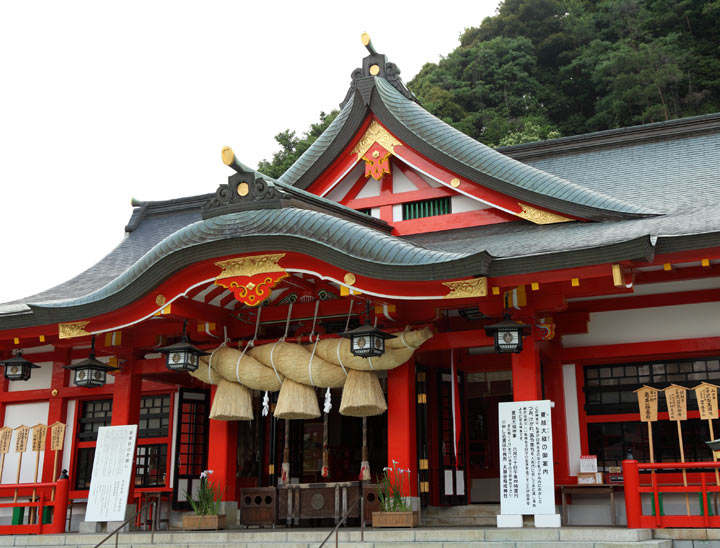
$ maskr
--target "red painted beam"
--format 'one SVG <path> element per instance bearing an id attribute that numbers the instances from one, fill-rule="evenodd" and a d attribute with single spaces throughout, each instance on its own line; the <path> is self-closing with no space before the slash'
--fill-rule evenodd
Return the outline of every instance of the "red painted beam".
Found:
<path id="1" fill-rule="evenodd" d="M 374 197 L 358 198 L 349 199 L 342 202 L 346 206 L 356 210 L 419 201 L 452 196 L 454 193 L 444 187 L 441 187 L 397 193 L 392 193 Z"/>
<path id="2" fill-rule="evenodd" d="M 574 312 L 596 312 L 657 307 L 720 301 L 720 289 L 711 289 L 673 293 L 635 296 L 576 302 L 569 303 L 568 310 Z"/>
<path id="3" fill-rule="evenodd" d="M 687 357 L 711 353 L 720 352 L 720 337 L 657 341 L 581 347 L 563 349 L 558 356 L 564 363 L 611 363 L 619 361 L 638 359 L 654 359 L 658 357 L 664 357 L 670 359 L 683 356 Z"/>
<path id="4" fill-rule="evenodd" d="M 402 221 L 394 221 L 393 235 L 399 235 L 399 236 L 445 230 L 465 228 L 475 226 L 481 226 L 516 221 L 515 217 L 497 209 L 492 208 L 465 212 L 434 216 Z"/>

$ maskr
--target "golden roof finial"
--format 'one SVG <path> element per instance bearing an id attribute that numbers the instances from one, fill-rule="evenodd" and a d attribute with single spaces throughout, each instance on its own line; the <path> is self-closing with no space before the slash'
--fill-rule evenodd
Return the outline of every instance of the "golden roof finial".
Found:
<path id="1" fill-rule="evenodd" d="M 376 51 L 372 43 L 369 35 L 367 32 L 363 32 L 361 36 L 361 39 L 362 43 L 368 50 L 371 55 L 376 55 Z"/>
<path id="2" fill-rule="evenodd" d="M 223 148 L 221 153 L 222 155 L 222 159 L 224 164 L 230 166 L 234 163 L 235 159 L 234 153 L 231 147 L 227 146 Z"/>

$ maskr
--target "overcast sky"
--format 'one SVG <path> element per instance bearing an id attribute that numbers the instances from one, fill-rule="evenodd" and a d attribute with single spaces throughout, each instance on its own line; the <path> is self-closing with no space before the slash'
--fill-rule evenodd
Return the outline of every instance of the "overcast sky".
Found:
<path id="1" fill-rule="evenodd" d="M 130 199 L 155 200 L 212 192 L 231 174 L 219 156 L 222 146 L 231 145 L 240 160 L 253 167 L 278 149 L 273 136 L 288 127 L 300 133 L 343 100 L 353 72 L 367 53 L 360 41 L 361 32 L 368 31 L 377 50 L 399 66 L 406 82 L 428 61 L 435 62 L 454 49 L 463 30 L 495 12 L 499 0 L 368 3 L 295 1 L 86 1 L 32 1 L 0 2 L 0 251 L 3 261 L 0 277 L 0 303 L 40 292 L 73 277 L 109 253 L 120 241 L 131 212 Z"/>

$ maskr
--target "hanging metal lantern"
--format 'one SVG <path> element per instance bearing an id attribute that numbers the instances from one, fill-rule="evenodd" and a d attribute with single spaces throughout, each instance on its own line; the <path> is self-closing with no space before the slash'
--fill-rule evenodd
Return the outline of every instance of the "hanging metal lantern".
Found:
<path id="1" fill-rule="evenodd" d="M 63 367 L 74 372 L 74 383 L 78 386 L 92 388 L 104 386 L 106 383 L 107 372 L 116 370 L 116 368 L 107 365 L 95 359 L 94 346 L 95 340 L 93 336 L 91 347 L 89 358 L 77 363 Z"/>
<path id="2" fill-rule="evenodd" d="M 199 366 L 199 357 L 210 354 L 195 347 L 189 342 L 186 331 L 187 321 L 185 321 L 183 327 L 183 339 L 178 343 L 156 349 L 161 353 L 166 355 L 166 368 L 172 371 L 187 372 L 195 371 Z"/>
<path id="3" fill-rule="evenodd" d="M 485 326 L 485 331 L 488 336 L 494 337 L 494 347 L 496 352 L 501 353 L 518 353 L 522 351 L 523 345 L 523 337 L 530 334 L 531 330 L 531 326 L 521 323 L 513 321 L 509 314 L 505 314 L 504 319 L 497 323 L 491 325 Z"/>
<path id="4" fill-rule="evenodd" d="M 6 360 L 0 361 L 0 365 L 4 366 L 4 377 L 11 381 L 26 381 L 30 379 L 31 375 L 31 370 L 34 368 L 38 368 L 41 366 L 36 365 L 22 357 L 23 353 L 22 350 L 17 350 L 15 357 Z"/>
<path id="5" fill-rule="evenodd" d="M 370 310 L 370 304 L 367 300 L 366 319 L 366 323 L 360 327 L 341 333 L 340 336 L 350 339 L 351 351 L 353 355 L 360 357 L 375 357 L 383 355 L 385 350 L 385 339 L 396 338 L 396 336 L 384 332 L 369 324 Z"/>

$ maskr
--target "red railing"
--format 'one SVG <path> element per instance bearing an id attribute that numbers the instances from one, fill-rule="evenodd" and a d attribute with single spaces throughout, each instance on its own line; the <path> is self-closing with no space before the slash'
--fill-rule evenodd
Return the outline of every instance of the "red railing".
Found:
<path id="1" fill-rule="evenodd" d="M 715 480 L 715 470 L 720 468 L 720 462 L 664 463 L 640 463 L 635 460 L 624 460 L 623 467 L 624 488 L 627 522 L 629 528 L 700 527 L 698 528 L 720 527 L 720 516 L 713 514 L 708 494 L 713 493 L 713 497 L 717 497 L 720 489 Z M 701 500 L 699 514 L 689 516 L 685 513 L 674 515 L 663 515 L 663 507 L 669 507 L 668 500 L 661 504 L 661 495 L 665 493 L 684 493 L 691 498 Z M 692 481 L 685 485 L 661 483 L 664 478 L 662 474 L 655 474 L 656 470 L 686 470 L 693 472 Z M 642 494 L 650 494 L 652 515 L 644 515 L 642 508 Z M 682 503 L 681 508 L 685 510 L 686 506 Z M 708 472 L 700 469 L 713 470 Z"/>
<path id="2" fill-rule="evenodd" d="M 0 499 L 17 499 L 17 502 L 0 503 L 0 508 L 35 508 L 33 523 L 18 525 L 0 525 L 0 535 L 17 534 L 56 534 L 65 532 L 67 513 L 69 489 L 69 480 L 61 479 L 54 483 L 20 484 L 8 484 L 0 485 Z M 48 507 L 54 507 L 51 523 L 43 524 L 44 509 Z"/>

